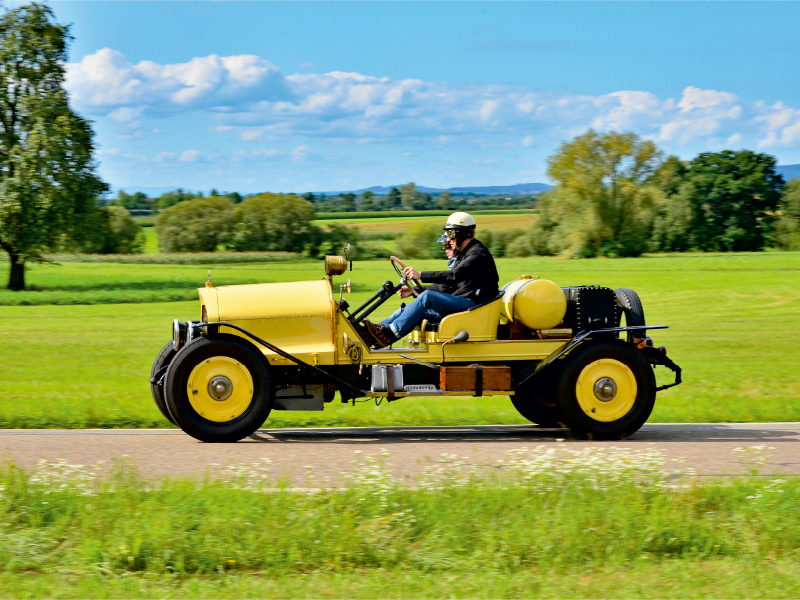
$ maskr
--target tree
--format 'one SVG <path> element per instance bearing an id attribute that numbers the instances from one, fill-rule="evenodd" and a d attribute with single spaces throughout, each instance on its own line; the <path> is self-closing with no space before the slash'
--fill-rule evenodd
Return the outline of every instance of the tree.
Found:
<path id="1" fill-rule="evenodd" d="M 796 178 L 791 180 L 786 184 L 783 196 L 781 201 L 779 213 L 775 228 L 777 241 L 780 247 L 787 250 L 800 250 L 800 178 Z"/>
<path id="2" fill-rule="evenodd" d="M 214 252 L 219 245 L 228 243 L 233 225 L 232 215 L 233 206 L 229 199 L 220 196 L 211 198 L 198 198 L 182 202 L 162 210 L 156 221 L 155 229 L 159 239 L 159 247 L 165 253 L 181 252 Z"/>
<path id="3" fill-rule="evenodd" d="M 366 211 L 370 211 L 374 210 L 375 206 L 374 202 L 375 194 L 371 190 L 367 190 L 362 193 L 361 210 Z"/>
<path id="4" fill-rule="evenodd" d="M 419 207 L 421 199 L 421 193 L 418 191 L 414 182 L 410 182 L 400 187 L 400 193 L 402 206 L 407 210 L 417 210 Z"/>
<path id="5" fill-rule="evenodd" d="M 305 200 L 313 204 L 315 201 L 315 197 L 313 193 L 312 192 L 308 192 L 302 196 Z"/>
<path id="6" fill-rule="evenodd" d="M 89 122 L 79 117 L 70 109 L 66 92 L 63 88 L 69 31 L 68 26 L 54 24 L 52 11 L 46 5 L 32 4 L 7 11 L 0 19 L 0 246 L 10 257 L 9 290 L 22 290 L 25 286 L 25 263 L 43 260 L 43 252 L 63 242 L 64 238 L 79 239 L 96 208 L 96 199 L 107 191 L 108 187 L 95 173 L 93 133 Z"/>
<path id="7" fill-rule="evenodd" d="M 664 194 L 650 181 L 663 163 L 662 154 L 652 141 L 643 141 L 633 133 L 612 133 L 600 134 L 590 130 L 569 142 L 565 142 L 555 154 L 548 159 L 548 176 L 558 183 L 554 188 L 541 196 L 538 205 L 540 216 L 532 229 L 533 244 L 537 252 L 544 254 L 564 253 L 570 256 L 637 256 L 646 250 L 653 219 L 664 198 Z"/>
<path id="8" fill-rule="evenodd" d="M 401 197 L 401 193 L 397 188 L 393 187 L 388 193 L 385 199 L 385 208 L 388 210 L 395 210 L 400 207 Z"/>
<path id="9" fill-rule="evenodd" d="M 309 241 L 308 234 L 315 216 L 314 206 L 306 200 L 291 194 L 287 195 L 264 193 L 246 199 L 234 209 L 234 220 L 236 224 L 236 236 L 232 246 L 238 251 L 280 251 L 301 252 Z"/>
<path id="10" fill-rule="evenodd" d="M 156 204 L 160 209 L 164 209 L 184 201 L 195 199 L 202 196 L 189 192 L 184 192 L 182 188 L 179 188 L 174 191 L 165 193 L 156 200 Z"/>
<path id="11" fill-rule="evenodd" d="M 686 164 L 675 156 L 669 156 L 653 176 L 651 183 L 660 189 L 665 195 L 665 200 L 654 220 L 649 249 L 655 251 L 684 251 L 690 249 L 690 237 L 692 225 L 692 210 L 690 202 L 685 193 L 681 193 L 688 168 Z"/>
<path id="12" fill-rule="evenodd" d="M 111 201 L 108 205 L 121 207 L 129 211 L 132 210 L 153 210 L 154 200 L 147 198 L 146 194 L 139 192 L 132 194 L 128 194 L 121 190 L 119 190 L 117 199 Z"/>
<path id="13" fill-rule="evenodd" d="M 776 161 L 773 156 L 755 153 L 749 150 L 737 151 L 726 150 L 718 153 L 702 153 L 692 160 L 686 173 L 680 192 L 691 207 L 692 216 L 689 246 L 706 251 L 730 251 L 759 250 L 763 248 L 771 229 L 772 215 L 778 205 L 783 185 L 783 178 L 775 172 Z"/>
<path id="14" fill-rule="evenodd" d="M 347 212 L 353 212 L 356 210 L 355 197 L 356 197 L 354 193 L 346 193 L 341 195 L 337 204 L 342 211 Z"/>
<path id="15" fill-rule="evenodd" d="M 145 237 L 142 229 L 134 220 L 127 209 L 120 206 L 111 205 L 100 208 L 94 214 L 94 221 L 90 232 L 78 243 L 74 247 L 77 251 L 101 254 L 135 254 L 143 252 Z"/>
<path id="16" fill-rule="evenodd" d="M 436 207 L 441 210 L 455 210 L 455 202 L 452 200 L 450 191 L 445 190 L 440 194 L 438 199 L 436 203 Z"/>

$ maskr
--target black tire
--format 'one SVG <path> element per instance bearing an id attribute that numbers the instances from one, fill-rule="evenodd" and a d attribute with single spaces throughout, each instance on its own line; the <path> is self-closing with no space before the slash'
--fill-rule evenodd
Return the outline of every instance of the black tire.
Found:
<path id="1" fill-rule="evenodd" d="M 565 421 L 558 405 L 557 392 L 557 377 L 552 376 L 544 380 L 524 384 L 513 396 L 509 396 L 514 407 L 524 418 L 543 427 L 553 428 L 558 427 Z"/>
<path id="2" fill-rule="evenodd" d="M 566 424 L 575 434 L 596 439 L 619 439 L 628 437 L 640 429 L 649 417 L 654 406 L 656 394 L 656 382 L 653 370 L 643 355 L 632 345 L 619 341 L 592 344 L 578 349 L 569 357 L 558 383 L 558 403 Z M 576 389 L 579 379 L 586 368 L 584 386 L 592 387 L 591 375 L 609 366 L 620 373 L 619 381 L 619 398 L 609 401 L 601 402 L 584 391 L 583 408 Z M 601 409 L 597 412 L 618 410 L 623 411 L 619 416 L 613 415 L 613 420 L 599 420 L 591 417 L 590 403 Z M 625 387 L 622 380 L 629 380 L 631 376 L 635 379 L 636 389 L 635 395 L 631 386 Z M 627 367 L 628 371 L 613 363 L 597 363 L 604 359 L 610 359 Z M 628 395 L 630 406 L 626 404 L 625 390 L 631 391 Z"/>
<path id="3" fill-rule="evenodd" d="M 170 414 L 165 402 L 163 392 L 163 385 L 158 385 L 152 381 L 157 372 L 161 370 L 164 366 L 169 365 L 177 353 L 173 348 L 173 342 L 171 341 L 164 346 L 164 347 L 158 355 L 152 366 L 150 377 L 151 383 L 151 391 L 155 404 L 164 417 L 174 425 L 177 425 Z"/>
<path id="4" fill-rule="evenodd" d="M 625 288 L 619 288 L 615 290 L 618 306 L 620 306 L 625 316 L 626 326 L 630 327 L 646 325 L 642 303 L 637 293 L 631 289 Z M 628 338 L 644 338 L 646 335 L 645 330 L 629 332 Z"/>
<path id="5" fill-rule="evenodd" d="M 164 387 L 164 395 L 167 407 L 179 427 L 194 438 L 206 442 L 235 442 L 253 434 L 266 420 L 274 404 L 274 387 L 266 359 L 256 350 L 246 342 L 239 340 L 234 336 L 225 335 L 212 338 L 200 338 L 184 346 L 177 354 L 168 369 Z M 198 413 L 189 398 L 187 387 L 191 373 L 205 361 L 214 358 L 231 359 L 240 368 L 245 368 L 252 380 L 253 387 L 250 402 L 244 411 L 228 421 L 209 420 Z"/>

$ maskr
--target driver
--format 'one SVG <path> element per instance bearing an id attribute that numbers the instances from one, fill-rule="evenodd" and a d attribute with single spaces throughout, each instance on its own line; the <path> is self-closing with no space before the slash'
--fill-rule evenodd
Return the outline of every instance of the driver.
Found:
<path id="1" fill-rule="evenodd" d="M 446 315 L 467 310 L 492 299 L 498 294 L 499 278 L 494 260 L 487 247 L 474 237 L 476 226 L 475 218 L 464 212 L 456 212 L 449 216 L 444 231 L 455 254 L 456 261 L 446 271 L 418 271 L 412 267 L 405 267 L 404 273 L 407 278 L 433 284 L 426 287 L 416 300 L 380 323 L 375 325 L 365 318 L 365 325 L 379 347 L 386 347 L 405 336 L 425 318 L 432 323 L 439 323 Z M 401 299 L 413 295 L 409 287 L 405 286 L 399 292 Z"/>

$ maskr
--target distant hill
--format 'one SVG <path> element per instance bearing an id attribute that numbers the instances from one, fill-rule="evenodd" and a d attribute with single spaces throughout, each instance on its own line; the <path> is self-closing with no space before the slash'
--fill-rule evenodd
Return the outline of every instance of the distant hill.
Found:
<path id="1" fill-rule="evenodd" d="M 782 175 L 784 180 L 788 181 L 791 179 L 800 177 L 800 164 L 796 164 L 792 165 L 780 165 L 776 167 L 776 172 Z"/>
<path id="2" fill-rule="evenodd" d="M 487 186 L 465 187 L 439 188 L 433 188 L 417 185 L 417 189 L 422 192 L 434 193 L 438 194 L 444 191 L 449 191 L 455 193 L 490 194 L 494 195 L 509 194 L 527 194 L 543 192 L 553 187 L 542 183 L 526 183 L 506 186 Z M 393 187 L 400 188 L 403 184 L 392 186 L 374 186 L 357 190 L 322 192 L 326 195 L 337 195 L 350 192 L 360 194 L 368 190 L 381 195 L 387 194 Z"/>

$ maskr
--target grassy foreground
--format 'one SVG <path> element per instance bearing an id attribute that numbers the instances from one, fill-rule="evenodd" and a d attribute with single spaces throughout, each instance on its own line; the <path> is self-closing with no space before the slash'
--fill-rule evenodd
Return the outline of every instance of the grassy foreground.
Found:
<path id="1" fill-rule="evenodd" d="M 641 295 L 649 322 L 669 324 L 672 328 L 653 336 L 684 369 L 685 384 L 659 395 L 652 421 L 800 421 L 800 374 L 791 357 L 800 355 L 800 253 L 771 253 L 655 256 L 618 260 L 498 259 L 502 282 L 524 273 L 537 274 L 563 285 L 596 284 L 636 289 Z M 168 425 L 151 402 L 148 379 L 153 358 L 169 339 L 172 319 L 200 318 L 195 288 L 206 280 L 206 265 L 68 263 L 36 266 L 31 271 L 31 282 L 50 291 L 24 293 L 50 295 L 90 304 L 99 298 L 120 302 L 130 295 L 139 298 L 133 304 L 10 306 L 1 307 L 4 329 L 0 359 L 6 379 L 15 383 L 0 396 L 0 427 L 162 427 Z M 506 397 L 475 399 L 413 399 L 376 407 L 371 402 L 352 407 L 335 402 L 322 413 L 273 412 L 265 426 L 328 425 L 412 425 L 510 423 L 524 422 Z M 211 266 L 213 280 L 218 284 L 288 281 L 321 278 L 322 262 L 277 262 Z M 386 278 L 397 279 L 387 261 L 357 262 L 350 276 L 354 284 L 351 305 L 365 300 Z M 147 302 L 174 295 L 192 302 Z M 429 269 L 441 267 L 438 261 L 421 261 L 414 266 Z M 392 299 L 377 314 L 384 317 L 398 305 Z M 656 374 L 666 382 L 667 374 L 660 368 Z M 7 274 L 0 264 L 0 279 Z"/>
<path id="2" fill-rule="evenodd" d="M 92 470 L 55 463 L 29 473 L 7 465 L 0 474 L 0 597 L 150 597 L 167 594 L 184 597 L 518 597 L 523 594 L 550 597 L 796 597 L 800 590 L 800 481 L 774 478 L 758 478 L 709 483 L 669 478 L 659 452 L 589 451 L 571 452 L 568 461 L 552 451 L 511 452 L 500 478 L 477 475 L 453 459 L 437 471 L 424 473 L 413 489 L 394 482 L 378 460 L 369 458 L 355 467 L 347 489 L 303 492 L 286 489 L 271 481 L 264 466 L 232 466 L 203 482 L 180 480 L 145 481 L 121 463 L 108 476 L 97 477 Z"/>

